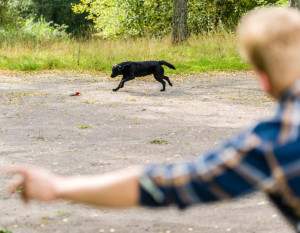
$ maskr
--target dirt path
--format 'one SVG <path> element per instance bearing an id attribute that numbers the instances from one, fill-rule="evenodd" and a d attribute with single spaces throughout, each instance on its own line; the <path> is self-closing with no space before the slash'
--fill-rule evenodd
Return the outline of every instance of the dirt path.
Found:
<path id="1" fill-rule="evenodd" d="M 24 163 L 37 164 L 64 175 L 97 173 L 144 163 L 166 163 L 195 158 L 198 155 L 212 148 L 222 140 L 229 137 L 248 125 L 260 119 L 270 117 L 275 106 L 270 100 L 260 92 L 254 77 L 241 75 L 190 77 L 173 79 L 174 87 L 167 86 L 166 93 L 159 92 L 161 87 L 159 83 L 146 81 L 138 81 L 130 82 L 116 94 L 110 90 L 118 85 L 118 80 L 111 81 L 106 78 L 70 73 L 57 72 L 46 74 L 19 76 L 0 74 L 0 166 L 15 163 Z M 199 232 L 203 233 L 240 232 L 256 232 L 265 233 L 292 232 L 290 227 L 282 219 L 262 194 L 252 194 L 242 199 L 216 204 L 193 207 L 183 212 L 171 208 L 158 210 L 143 208 L 118 211 L 104 208 L 97 209 L 63 201 L 47 204 L 35 202 L 27 207 L 22 206 L 17 196 L 9 196 L 5 190 L 9 177 L 0 176 L 1 187 L 0 192 L 0 230 L 8 229 L 14 233 L 57 232 L 87 233 L 108 232 L 141 233 L 139 232 L 172 233 Z M 83 95 L 72 97 L 68 95 L 75 91 L 80 91 Z M 156 139 L 168 142 L 164 144 L 151 144 Z"/>

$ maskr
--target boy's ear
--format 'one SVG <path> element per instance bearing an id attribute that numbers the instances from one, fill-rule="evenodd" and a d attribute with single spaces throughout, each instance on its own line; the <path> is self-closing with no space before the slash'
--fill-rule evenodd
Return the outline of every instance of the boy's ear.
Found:
<path id="1" fill-rule="evenodd" d="M 264 72 L 262 72 L 258 71 L 257 74 L 258 78 L 262 88 L 265 92 L 270 93 L 271 89 L 270 80 L 268 75 Z"/>

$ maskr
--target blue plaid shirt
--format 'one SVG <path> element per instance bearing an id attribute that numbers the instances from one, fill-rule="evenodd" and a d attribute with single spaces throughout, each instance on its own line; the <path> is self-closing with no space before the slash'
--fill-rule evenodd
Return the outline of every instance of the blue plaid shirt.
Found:
<path id="1" fill-rule="evenodd" d="M 197 160 L 167 165 L 151 165 L 145 169 L 144 173 L 140 179 L 140 204 L 148 206 L 166 206 L 172 204 L 176 204 L 180 208 L 184 208 L 197 203 L 209 202 L 232 198 L 247 194 L 256 190 L 260 190 L 268 194 L 275 203 L 279 200 L 279 208 L 286 209 L 299 219 L 300 215 L 300 136 L 299 132 L 300 126 L 300 80 L 295 85 L 286 92 L 280 101 L 277 113 L 273 119 L 258 124 L 254 127 L 242 133 L 226 143 L 213 152 L 198 157 Z"/>

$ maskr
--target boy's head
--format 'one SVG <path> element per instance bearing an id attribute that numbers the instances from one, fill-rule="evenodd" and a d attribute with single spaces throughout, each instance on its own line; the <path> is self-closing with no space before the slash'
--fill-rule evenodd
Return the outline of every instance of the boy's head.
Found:
<path id="1" fill-rule="evenodd" d="M 265 8 L 253 11 L 246 15 L 241 21 L 239 28 L 239 36 L 241 48 L 241 52 L 248 62 L 252 64 L 259 77 L 265 89 L 272 95 L 277 98 L 280 98 L 284 91 L 298 79 L 300 79 L 300 14 L 297 10 L 288 8 L 274 8 Z"/>

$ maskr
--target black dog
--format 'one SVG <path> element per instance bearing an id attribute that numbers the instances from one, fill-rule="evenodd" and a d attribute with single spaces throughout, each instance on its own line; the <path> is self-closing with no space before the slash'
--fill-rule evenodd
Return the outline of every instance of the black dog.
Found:
<path id="1" fill-rule="evenodd" d="M 172 84 L 167 76 L 164 75 L 164 69 L 161 65 L 165 65 L 172 69 L 176 68 L 171 64 L 165 61 L 152 61 L 134 62 L 126 61 L 128 62 L 123 62 L 113 66 L 112 71 L 111 77 L 113 78 L 119 75 L 123 75 L 123 77 L 118 87 L 112 90 L 114 91 L 118 91 L 118 89 L 123 88 L 125 82 L 132 80 L 136 77 L 139 77 L 148 75 L 153 74 L 155 79 L 159 82 L 162 83 L 163 87 L 160 91 L 165 91 L 165 83 L 164 79 L 167 81 L 170 86 L 172 86 Z"/>

